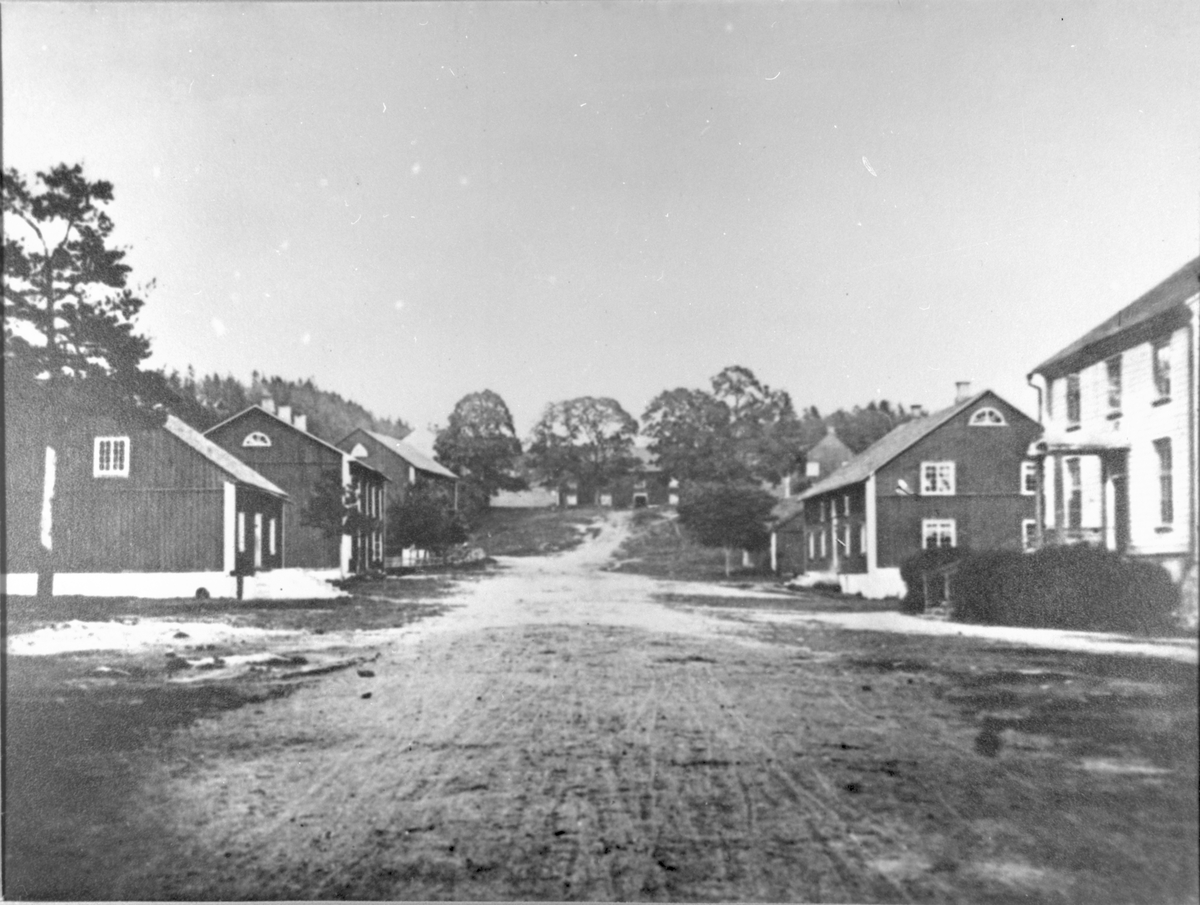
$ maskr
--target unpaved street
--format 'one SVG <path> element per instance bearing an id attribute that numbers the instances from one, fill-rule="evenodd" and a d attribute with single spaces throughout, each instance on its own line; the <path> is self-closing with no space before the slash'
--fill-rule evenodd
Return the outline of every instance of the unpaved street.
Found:
<path id="1" fill-rule="evenodd" d="M 677 599 L 700 589 L 601 570 L 626 529 L 618 516 L 581 548 L 559 556 L 506 561 L 506 574 L 467 585 L 448 613 L 399 632 L 367 666 L 328 675 L 284 698 L 265 700 L 189 724 L 149 761 L 139 761 L 128 833 L 109 847 L 100 897 L 148 899 L 627 899 L 680 900 L 1177 902 L 1195 900 L 1194 725 L 1178 725 L 1176 695 L 1195 695 L 1195 683 L 1137 671 L 1104 683 L 1107 714 L 1141 722 L 1091 748 L 1069 735 L 1073 717 L 1024 707 L 1028 688 L 1070 687 L 1086 723 L 1102 678 L 1036 651 L 988 650 L 960 639 L 889 639 L 812 624 L 797 627 L 718 617 L 765 601 L 748 590 L 718 610 L 656 601 L 667 587 Z M 988 657 L 1005 657 L 1004 683 L 971 682 Z M 929 669 L 926 648 L 955 663 L 950 672 Z"/>

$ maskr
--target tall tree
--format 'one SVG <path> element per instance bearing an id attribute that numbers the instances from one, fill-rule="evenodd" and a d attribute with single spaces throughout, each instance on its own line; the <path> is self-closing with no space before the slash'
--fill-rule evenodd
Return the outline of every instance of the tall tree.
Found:
<path id="1" fill-rule="evenodd" d="M 490 389 L 463 396 L 455 405 L 446 427 L 438 432 L 434 446 L 436 459 L 461 476 L 465 483 L 479 490 L 479 499 L 486 504 L 500 490 L 522 490 L 527 488 L 527 482 L 517 471 L 521 448 L 510 411 L 502 397 Z"/>
<path id="2" fill-rule="evenodd" d="M 597 492 L 614 478 L 629 471 L 636 464 L 631 452 L 638 427 L 636 422 L 613 398 L 586 396 L 550 404 L 534 428 L 527 455 L 529 463 L 539 475 L 543 486 L 556 487 L 567 481 L 576 481 L 582 498 L 595 500 Z"/>
<path id="3" fill-rule="evenodd" d="M 161 422 L 163 414 L 152 410 L 165 386 L 144 376 L 139 364 L 149 355 L 149 340 L 134 332 L 134 320 L 143 303 L 141 296 L 153 283 L 135 290 L 127 286 L 130 268 L 124 261 L 125 250 L 110 245 L 114 224 L 103 208 L 114 198 L 111 183 L 85 179 L 81 166 L 59 165 L 28 180 L 11 168 L 0 179 L 4 230 L 3 269 L 6 455 L 11 471 L 5 485 L 42 486 L 41 527 L 42 562 L 39 568 L 38 594 L 47 594 L 53 569 L 53 493 L 58 448 L 84 415 L 100 410 L 126 421 Z"/>
<path id="4" fill-rule="evenodd" d="M 655 456 L 660 467 L 671 477 L 687 481 L 724 481 L 749 479 L 749 471 L 737 457 L 730 428 L 731 414 L 728 406 L 705 391 L 685 388 L 677 388 L 661 393 L 652 400 L 642 416 L 642 432 L 652 440 L 648 448 Z"/>

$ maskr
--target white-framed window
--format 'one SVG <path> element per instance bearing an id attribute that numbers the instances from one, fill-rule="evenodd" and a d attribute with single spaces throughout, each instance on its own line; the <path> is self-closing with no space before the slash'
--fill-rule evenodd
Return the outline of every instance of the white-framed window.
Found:
<path id="1" fill-rule="evenodd" d="M 1157 399 L 1164 400 L 1169 399 L 1171 394 L 1171 345 L 1169 337 L 1154 342 L 1153 347 L 1153 378 Z"/>
<path id="2" fill-rule="evenodd" d="M 920 491 L 921 495 L 954 495 L 956 491 L 955 461 L 947 462 L 921 462 L 921 487 Z"/>
<path id="3" fill-rule="evenodd" d="M 1064 460 L 1065 469 L 1063 490 L 1066 513 L 1066 528 L 1080 528 L 1082 524 L 1083 498 L 1082 487 L 1082 464 L 1079 456 L 1069 457 Z"/>
<path id="4" fill-rule="evenodd" d="M 613 504 L 613 497 L 611 493 L 605 493 L 600 495 L 600 506 L 607 506 L 611 507 Z"/>
<path id="5" fill-rule="evenodd" d="M 843 494 L 843 515 L 847 516 L 851 515 L 850 514 L 851 499 L 849 494 Z"/>
<path id="6" fill-rule="evenodd" d="M 956 546 L 956 523 L 954 519 L 923 519 L 922 524 L 922 548 L 927 549 Z"/>
<path id="7" fill-rule="evenodd" d="M 820 558 L 824 559 L 827 555 L 827 548 L 826 531 L 822 528 L 819 533 L 820 551 Z"/>
<path id="8" fill-rule="evenodd" d="M 245 436 L 242 442 L 242 447 L 272 447 L 272 441 L 268 435 L 260 431 L 254 431 Z"/>
<path id="9" fill-rule="evenodd" d="M 668 504 L 672 506 L 677 506 L 679 503 L 679 495 L 675 493 L 670 493 L 668 496 Z"/>
<path id="10" fill-rule="evenodd" d="M 246 549 L 246 515 L 244 511 L 238 511 L 236 519 L 237 553 L 244 553 Z"/>
<path id="11" fill-rule="evenodd" d="M 1066 418 L 1069 426 L 1078 426 L 1081 418 L 1081 397 L 1080 376 L 1077 372 L 1066 377 Z"/>
<path id="12" fill-rule="evenodd" d="M 1120 414 L 1122 402 L 1122 359 L 1119 354 L 1105 360 L 1105 370 L 1107 389 L 1107 406 L 1110 414 Z"/>
<path id="13" fill-rule="evenodd" d="M 1034 519 L 1022 519 L 1021 526 L 1022 550 L 1029 553 L 1037 548 L 1037 521 Z"/>
<path id="14" fill-rule="evenodd" d="M 821 500 L 819 506 L 819 521 L 823 523 L 826 519 L 826 504 L 825 500 Z"/>
<path id="15" fill-rule="evenodd" d="M 992 407 L 984 407 L 974 412 L 967 423 L 971 426 L 1006 426 L 1007 422 L 1002 413 Z"/>
<path id="16" fill-rule="evenodd" d="M 408 481 L 410 485 L 416 484 L 416 470 L 414 466 L 410 465 L 408 471 Z"/>
<path id="17" fill-rule="evenodd" d="M 254 533 L 253 562 L 256 569 L 262 567 L 263 549 L 263 514 L 257 511 L 254 515 L 253 527 Z"/>
<path id="18" fill-rule="evenodd" d="M 1035 461 L 1022 461 L 1020 467 L 1020 493 L 1023 495 L 1036 495 L 1037 491 L 1038 477 L 1038 463 Z"/>
<path id="19" fill-rule="evenodd" d="M 1168 527 L 1174 524 L 1173 501 L 1172 452 L 1171 441 L 1168 437 L 1153 441 L 1154 447 L 1158 461 L 1159 501 L 1160 526 Z"/>
<path id="20" fill-rule="evenodd" d="M 671 478 L 667 486 L 671 489 L 678 489 L 680 486 L 680 481 L 676 478 Z"/>
<path id="21" fill-rule="evenodd" d="M 129 437 L 96 437 L 94 443 L 93 477 L 129 477 L 129 451 L 130 441 Z"/>
<path id="22" fill-rule="evenodd" d="M 271 518 L 268 523 L 268 552 L 271 557 L 277 555 L 277 519 Z"/>
<path id="23" fill-rule="evenodd" d="M 350 453 L 353 458 L 363 459 L 369 457 L 369 452 L 362 443 L 356 443 Z"/>
<path id="24" fill-rule="evenodd" d="M 866 554 L 867 538 L 867 533 L 866 524 L 862 523 L 859 527 L 859 554 Z"/>
<path id="25" fill-rule="evenodd" d="M 808 534 L 808 555 L 809 559 L 816 559 L 816 532 L 811 530 Z"/>
<path id="26" fill-rule="evenodd" d="M 813 478 L 819 477 L 820 471 L 820 463 L 816 461 L 806 462 L 806 477 Z"/>

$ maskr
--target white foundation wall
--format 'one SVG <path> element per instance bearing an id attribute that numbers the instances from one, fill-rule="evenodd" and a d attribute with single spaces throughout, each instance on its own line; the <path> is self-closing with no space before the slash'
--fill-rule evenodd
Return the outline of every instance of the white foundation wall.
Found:
<path id="1" fill-rule="evenodd" d="M 52 592 L 54 596 L 131 597 L 154 599 L 193 598 L 199 588 L 204 588 L 211 597 L 236 597 L 236 579 L 224 572 L 126 573 L 56 573 L 53 577 Z M 37 579 L 36 573 L 5 575 L 5 593 L 15 595 L 32 595 L 36 593 Z"/>
<path id="2" fill-rule="evenodd" d="M 839 584 L 844 594 L 859 594 L 868 599 L 881 599 L 893 597 L 903 598 L 907 591 L 906 584 L 901 578 L 899 568 L 878 568 L 872 572 L 856 574 L 843 574 L 839 576 Z"/>

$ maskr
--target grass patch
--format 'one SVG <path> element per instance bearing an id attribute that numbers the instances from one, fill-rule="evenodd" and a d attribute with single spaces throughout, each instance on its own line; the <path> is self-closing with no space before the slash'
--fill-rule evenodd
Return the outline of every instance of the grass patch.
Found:
<path id="1" fill-rule="evenodd" d="M 690 539 L 672 516 L 657 510 L 643 509 L 635 512 L 631 521 L 631 534 L 617 551 L 614 571 L 646 575 L 652 577 L 711 582 L 744 581 L 748 579 L 768 579 L 773 577 L 764 569 L 735 569 L 732 576 L 726 578 L 724 552 L 718 548 L 706 548 Z"/>
<path id="2" fill-rule="evenodd" d="M 491 508 L 481 513 L 472 529 L 468 543 L 484 550 L 488 556 L 531 556 L 557 552 L 577 547 L 586 536 L 586 530 L 605 510 L 590 508 L 511 509 Z"/>

